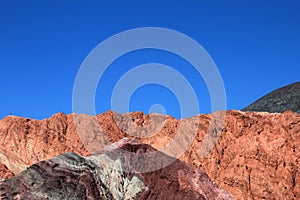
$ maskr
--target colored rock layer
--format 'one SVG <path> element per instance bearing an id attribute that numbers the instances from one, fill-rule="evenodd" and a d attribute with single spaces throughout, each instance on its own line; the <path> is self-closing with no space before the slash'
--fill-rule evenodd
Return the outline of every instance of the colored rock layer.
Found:
<path id="1" fill-rule="evenodd" d="M 52 199 L 94 199 L 98 200 L 105 199 L 114 199 L 119 200 L 124 199 L 163 199 L 180 199 L 184 200 L 199 199 L 233 199 L 228 193 L 223 190 L 218 188 L 209 178 L 205 173 L 182 162 L 157 151 L 152 147 L 130 139 L 124 139 L 89 157 L 83 157 L 74 153 L 67 153 L 51 159 L 37 163 L 13 178 L 6 180 L 0 184 L 0 194 L 2 199 L 33 199 L 37 200 Z M 145 167 L 144 162 L 150 165 L 155 163 L 149 163 L 152 152 L 156 152 L 161 162 L 156 162 L 155 165 L 160 165 L 166 160 L 170 160 L 172 163 L 155 171 L 141 173 L 139 169 Z"/>
<path id="2" fill-rule="evenodd" d="M 192 118 L 179 120 L 166 116 L 153 114 L 148 115 L 138 112 L 121 115 L 110 111 L 93 117 L 85 115 L 65 115 L 61 113 L 53 115 L 51 118 L 43 120 L 34 120 L 15 117 L 7 117 L 0 121 L 0 160 L 16 175 L 28 166 L 45 159 L 70 151 L 86 156 L 102 149 L 107 145 L 126 137 L 133 137 L 160 150 L 173 157 L 177 157 L 189 164 L 206 172 L 211 179 L 237 199 L 300 199 L 300 176 L 299 172 L 300 166 L 300 115 L 293 112 L 275 113 L 228 111 L 196 116 Z"/>
<path id="3" fill-rule="evenodd" d="M 275 90 L 264 96 L 242 110 L 245 111 L 255 111 L 275 113 L 281 113 L 285 111 L 290 110 L 299 114 L 300 114 L 300 82 L 296 82 L 296 83 L 291 84 L 281 88 Z"/>

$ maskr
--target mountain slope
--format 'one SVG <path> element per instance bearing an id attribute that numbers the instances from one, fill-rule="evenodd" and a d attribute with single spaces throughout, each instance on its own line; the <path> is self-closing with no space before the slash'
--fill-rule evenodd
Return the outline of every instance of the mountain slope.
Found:
<path id="1" fill-rule="evenodd" d="M 244 111 L 261 111 L 259 112 L 281 113 L 285 111 L 290 110 L 299 114 L 300 114 L 300 82 L 296 82 L 296 83 L 291 84 L 281 88 L 275 90 L 264 96 L 248 106 L 241 110 Z"/>

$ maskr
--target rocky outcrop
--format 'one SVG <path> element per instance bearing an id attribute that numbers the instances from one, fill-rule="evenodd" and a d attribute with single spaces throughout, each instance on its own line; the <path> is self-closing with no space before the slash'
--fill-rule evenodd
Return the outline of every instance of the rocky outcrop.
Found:
<path id="1" fill-rule="evenodd" d="M 229 192 L 238 199 L 300 199 L 300 125 L 300 115 L 292 112 L 286 112 L 282 114 L 256 113 L 246 113 L 234 111 L 229 111 L 226 117 L 225 125 L 217 142 L 216 145 L 208 155 L 199 159 L 197 152 L 201 144 L 196 142 L 192 144 L 190 148 L 181 159 L 205 171 L 210 177 L 213 180 Z"/>
<path id="2" fill-rule="evenodd" d="M 277 113 L 281 113 L 285 111 L 290 110 L 299 114 L 300 114 L 300 82 L 296 82 L 296 83 L 291 84 L 273 91 L 259 99 L 242 110 L 245 111 L 257 111 L 264 112 Z"/>
<path id="3" fill-rule="evenodd" d="M 2 199 L 98 199 L 114 199 L 118 200 L 125 199 L 141 199 L 145 200 L 156 199 L 224 199 L 233 199 L 228 193 L 218 188 L 209 178 L 206 174 L 195 168 L 189 166 L 183 162 L 170 157 L 156 150 L 150 146 L 133 140 L 124 139 L 89 157 L 83 157 L 77 154 L 71 153 L 67 153 L 51 159 L 37 163 L 13 178 L 0 183 L 0 194 Z M 144 173 L 139 172 L 144 162 L 149 162 L 152 152 L 158 152 L 161 161 L 166 160 L 172 160 L 172 164 L 155 171 Z M 155 164 L 159 165 L 160 161 Z"/>
<path id="4" fill-rule="evenodd" d="M 52 116 L 51 118 L 39 121 L 40 120 L 33 120 L 28 118 L 24 118 L 9 116 L 0 121 L 0 161 L 4 164 L 13 172 L 17 174 L 31 165 L 42 160 L 48 159 L 66 152 L 74 152 L 83 155 L 88 155 L 88 151 L 84 147 L 76 131 L 75 127 L 72 126 L 73 122 L 68 116 L 61 113 L 59 113 Z"/>
<path id="5" fill-rule="evenodd" d="M 3 179 L 5 179 L 13 177 L 14 175 L 4 164 L 0 163 L 0 180 Z"/>
<path id="6" fill-rule="evenodd" d="M 102 149 L 107 145 L 126 137 L 132 137 L 152 146 L 173 157 L 178 157 L 190 165 L 206 172 L 210 178 L 222 188 L 228 191 L 237 199 L 300 199 L 300 177 L 299 173 L 300 165 L 300 125 L 300 115 L 293 112 L 276 113 L 229 111 L 196 116 L 192 118 L 179 120 L 170 117 L 155 114 L 147 115 L 140 112 L 130 113 L 122 115 L 110 111 L 93 117 L 85 115 L 65 115 L 61 113 L 44 120 L 36 120 L 13 117 L 4 118 L 0 123 L 0 160 L 13 172 L 17 174 L 28 166 L 37 162 L 65 152 L 72 151 L 85 156 L 92 154 Z M 160 170 L 158 167 L 152 166 L 141 170 L 144 173 Z M 167 161 L 163 167 L 167 167 Z"/>

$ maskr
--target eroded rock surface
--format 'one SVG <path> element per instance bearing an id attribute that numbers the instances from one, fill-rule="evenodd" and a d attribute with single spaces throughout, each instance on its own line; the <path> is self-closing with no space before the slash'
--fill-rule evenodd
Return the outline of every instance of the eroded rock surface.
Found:
<path id="1" fill-rule="evenodd" d="M 191 199 L 233 199 L 230 195 L 213 183 L 205 173 L 182 162 L 159 152 L 160 162 L 154 163 L 159 166 L 165 160 L 173 160 L 172 164 L 158 170 L 149 172 L 140 172 L 141 167 L 145 167 L 143 163 L 154 164 L 150 162 L 151 153 L 158 152 L 150 146 L 130 139 L 124 139 L 89 157 L 83 157 L 74 153 L 67 153 L 51 159 L 33 165 L 19 175 L 0 183 L 0 191 L 1 199 L 34 199 L 38 200 L 47 199 L 114 199 L 118 200 L 125 199 Z"/>
<path id="2" fill-rule="evenodd" d="M 110 111 L 93 117 L 85 115 L 65 115 L 61 113 L 44 120 L 32 120 L 14 117 L 7 117 L 0 121 L 0 160 L 13 172 L 17 174 L 28 166 L 42 160 L 70 151 L 86 156 L 102 149 L 107 145 L 126 137 L 133 137 L 160 150 L 169 155 L 178 156 L 181 160 L 206 172 L 210 178 L 222 188 L 228 191 L 237 199 L 300 199 L 300 177 L 299 173 L 300 165 L 300 115 L 293 112 L 276 113 L 229 111 L 196 116 L 192 118 L 179 120 L 166 116 L 153 114 L 149 115 L 138 112 L 121 115 Z"/>
<path id="3" fill-rule="evenodd" d="M 8 167 L 13 173 L 18 174 L 27 167 L 37 162 L 54 157 L 66 152 L 74 152 L 83 155 L 88 155 L 88 153 L 80 139 L 76 133 L 76 128 L 72 125 L 74 124 L 72 119 L 63 113 L 59 113 L 52 116 L 51 118 L 43 120 L 33 120 L 28 118 L 24 118 L 9 116 L 0 121 L 0 161 Z"/>
<path id="4" fill-rule="evenodd" d="M 215 146 L 211 152 L 203 158 L 197 157 L 197 152 L 201 143 L 195 142 L 188 151 L 181 159 L 203 170 L 217 183 L 238 199 L 300 199 L 300 175 L 299 171 L 300 167 L 300 115 L 292 112 L 286 112 L 282 114 L 256 113 L 246 113 L 234 111 L 229 111 L 226 117 L 225 125 Z"/>

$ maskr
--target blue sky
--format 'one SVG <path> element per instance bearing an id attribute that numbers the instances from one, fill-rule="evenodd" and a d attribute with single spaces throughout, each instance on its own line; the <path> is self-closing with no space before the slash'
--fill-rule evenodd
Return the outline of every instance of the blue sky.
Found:
<path id="1" fill-rule="evenodd" d="M 204 47 L 216 64 L 222 76 L 226 90 L 227 104 L 227 109 L 241 109 L 270 91 L 299 80 L 300 69 L 299 65 L 300 57 L 300 1 L 162 1 L 47 1 L 16 1 L 0 0 L 0 65 L 1 69 L 0 78 L 0 118 L 10 114 L 40 119 L 48 117 L 57 112 L 71 113 L 73 85 L 78 71 L 84 59 L 98 44 L 111 36 L 126 30 L 142 27 L 162 27 L 172 29 L 188 35 Z M 177 70 L 188 79 L 197 94 L 201 113 L 212 113 L 210 98 L 205 84 L 201 77 L 196 75 L 189 63 L 171 53 L 152 49 L 131 52 L 117 59 L 108 69 L 100 81 L 96 94 L 95 102 L 96 112 L 101 113 L 111 109 L 111 98 L 113 87 L 122 75 L 135 66 L 151 62 L 160 63 L 170 66 Z M 180 118 L 181 114 L 180 106 L 175 94 L 167 88 L 153 84 L 141 87 L 131 97 L 129 111 L 140 110 L 148 112 L 152 105 L 161 104 L 168 114 Z"/>

